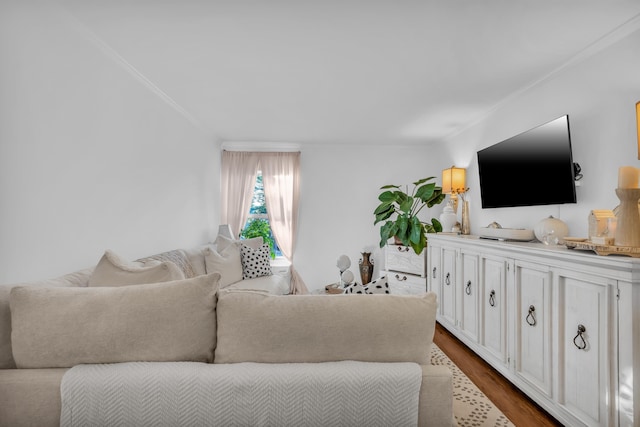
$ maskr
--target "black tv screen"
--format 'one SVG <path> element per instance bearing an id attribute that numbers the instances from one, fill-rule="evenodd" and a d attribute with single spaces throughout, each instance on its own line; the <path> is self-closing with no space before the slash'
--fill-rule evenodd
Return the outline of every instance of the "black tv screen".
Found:
<path id="1" fill-rule="evenodd" d="M 477 154 L 482 208 L 494 208 L 576 203 L 575 179 L 569 127 L 569 117 L 566 115 L 481 150 Z"/>

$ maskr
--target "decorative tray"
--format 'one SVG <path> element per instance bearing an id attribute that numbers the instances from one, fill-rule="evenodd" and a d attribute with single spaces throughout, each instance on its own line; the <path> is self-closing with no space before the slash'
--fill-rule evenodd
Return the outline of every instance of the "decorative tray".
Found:
<path id="1" fill-rule="evenodd" d="M 579 241 L 577 241 L 582 239 L 564 239 L 564 243 L 568 249 L 586 250 L 590 250 L 601 256 L 610 255 L 617 255 L 635 257 L 640 257 L 640 247 L 627 247 L 592 243 L 586 239 Z"/>

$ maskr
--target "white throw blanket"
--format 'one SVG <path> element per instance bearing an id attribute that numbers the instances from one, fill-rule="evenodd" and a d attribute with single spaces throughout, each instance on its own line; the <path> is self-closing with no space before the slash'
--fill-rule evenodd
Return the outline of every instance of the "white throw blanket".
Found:
<path id="1" fill-rule="evenodd" d="M 114 364 L 80 365 L 73 367 L 64 375 L 61 386 L 61 426 L 224 426 L 417 426 L 418 404 L 422 373 L 420 366 L 414 363 L 377 363 L 344 361 L 321 363 L 276 364 L 243 363 L 235 364 L 209 364 L 189 362 L 137 362 Z"/>

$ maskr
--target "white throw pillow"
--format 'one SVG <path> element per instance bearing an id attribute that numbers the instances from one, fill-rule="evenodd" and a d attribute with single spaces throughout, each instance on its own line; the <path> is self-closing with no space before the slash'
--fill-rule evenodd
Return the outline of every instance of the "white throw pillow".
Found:
<path id="1" fill-rule="evenodd" d="M 230 244 L 223 250 L 219 252 L 209 246 L 203 250 L 205 261 L 205 265 L 207 274 L 218 272 L 221 276 L 218 287 L 222 288 L 242 280 L 243 278 L 243 272 L 239 245 L 234 244 Z"/>
<path id="2" fill-rule="evenodd" d="M 131 262 L 124 259 L 111 250 L 106 250 L 89 278 L 88 286 L 116 286 L 133 285 L 163 282 L 184 279 L 185 277 L 181 269 L 175 263 L 168 261 L 159 262 L 154 260 L 146 263 L 138 262 Z"/>
<path id="3" fill-rule="evenodd" d="M 214 274 L 162 283 L 115 287 L 47 287 L 19 286 L 11 289 L 10 296 L 13 354 L 18 368 L 55 368 L 70 367 L 84 363 L 115 363 L 139 361 L 158 362 L 188 361 L 211 362 L 216 342 L 216 306 L 219 275 Z"/>
<path id="4" fill-rule="evenodd" d="M 267 276 L 272 274 L 270 262 L 270 248 L 268 244 L 261 245 L 258 249 L 254 249 L 251 247 L 243 244 L 241 247 L 241 258 L 243 274 L 243 279 L 250 279 L 258 277 Z"/>

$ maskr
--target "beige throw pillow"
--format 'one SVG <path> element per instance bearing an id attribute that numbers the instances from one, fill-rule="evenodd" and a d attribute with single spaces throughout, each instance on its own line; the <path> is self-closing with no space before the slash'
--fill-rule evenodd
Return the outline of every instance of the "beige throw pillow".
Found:
<path id="1" fill-rule="evenodd" d="M 215 274 L 163 283 L 119 287 L 55 288 L 17 287 L 11 290 L 10 299 L 13 357 L 18 368 L 63 368 L 85 363 L 112 363 L 138 361 L 188 361 L 211 362 L 216 342 L 216 296 L 219 274 Z"/>
<path id="2" fill-rule="evenodd" d="M 87 268 L 55 278 L 29 282 L 25 282 L 5 285 L 0 285 L 0 369 L 6 369 L 15 368 L 15 363 L 13 358 L 11 342 L 11 328 L 10 293 L 11 289 L 17 286 L 52 287 L 78 287 L 76 286 L 86 287 L 88 280 L 93 268 Z"/>
<path id="3" fill-rule="evenodd" d="M 220 274 L 220 288 L 224 288 L 243 279 L 243 270 L 241 261 L 240 246 L 232 243 L 220 252 L 210 247 L 204 249 L 205 264 L 207 273 L 210 274 L 216 272 Z"/>
<path id="4" fill-rule="evenodd" d="M 217 346 L 215 350 L 214 363 L 258 362 L 265 363 L 296 363 L 353 360 L 371 362 L 412 362 L 429 365 L 429 353 L 434 333 L 437 303 L 435 293 L 427 293 L 422 296 L 369 295 L 365 297 L 352 295 L 320 295 L 274 296 L 258 292 L 221 290 L 218 297 L 217 312 Z"/>
<path id="5" fill-rule="evenodd" d="M 140 262 L 131 262 L 124 259 L 111 250 L 106 250 L 90 276 L 88 286 L 117 286 L 163 282 L 182 279 L 186 278 L 180 268 L 172 262 L 168 261 L 157 261 L 153 260 L 146 263 Z"/>

